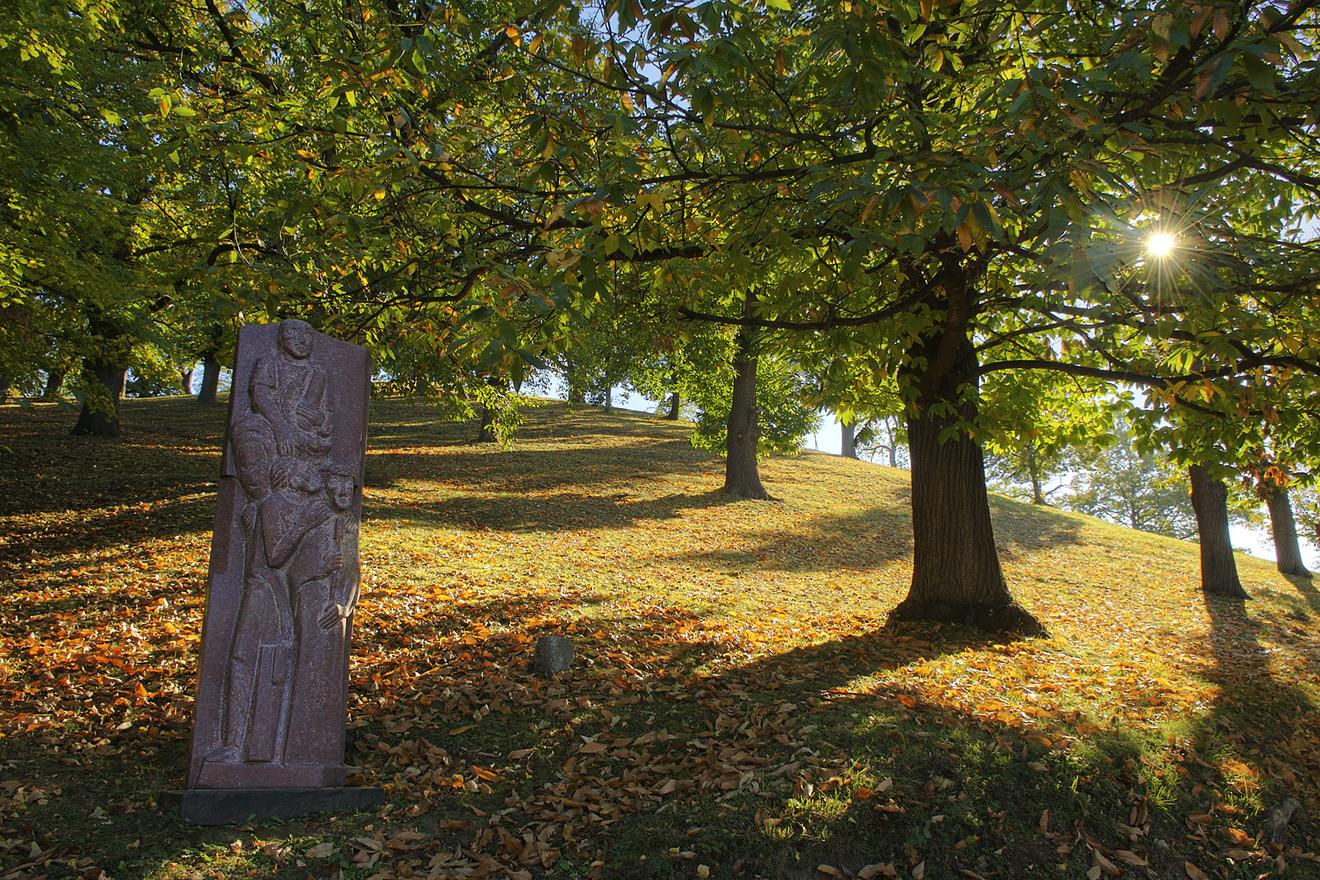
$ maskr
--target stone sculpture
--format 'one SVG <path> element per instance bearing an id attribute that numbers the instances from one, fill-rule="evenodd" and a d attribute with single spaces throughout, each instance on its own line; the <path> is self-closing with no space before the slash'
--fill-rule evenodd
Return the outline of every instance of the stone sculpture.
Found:
<path id="1" fill-rule="evenodd" d="M 314 332 L 307 323 L 292 319 L 279 324 L 243 328 L 239 336 L 211 562 L 193 738 L 183 812 L 191 822 L 219 822 L 368 806 L 381 800 L 379 789 L 343 788 L 346 689 L 351 622 L 359 591 L 358 541 L 370 366 L 365 349 Z"/>

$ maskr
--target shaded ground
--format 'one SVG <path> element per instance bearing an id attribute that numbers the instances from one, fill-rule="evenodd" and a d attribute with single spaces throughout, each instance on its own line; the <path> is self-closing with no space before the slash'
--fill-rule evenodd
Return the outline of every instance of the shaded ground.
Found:
<path id="1" fill-rule="evenodd" d="M 356 631 L 349 755 L 362 779 L 386 786 L 390 802 L 378 813 L 221 829 L 190 829 L 156 804 L 160 792 L 182 784 L 223 411 L 171 400 L 128 403 L 121 442 L 67 437 L 70 414 L 46 407 L 0 410 L 0 877 L 519 877 L 1087 877 L 1313 877 L 1320 752 L 1317 731 L 1320 591 L 1257 560 L 1239 559 L 1250 603 L 1205 602 L 1198 591 L 1196 547 L 998 498 L 994 510 L 1005 568 L 1018 598 L 1048 625 L 1052 638 L 1002 643 L 952 628 L 884 627 L 911 574 L 906 474 L 820 454 L 769 460 L 763 476 L 781 503 L 727 502 L 716 494 L 723 464 L 687 445 L 685 427 L 652 418 L 552 405 L 536 408 L 512 451 L 471 444 L 475 425 L 440 425 L 424 405 L 405 400 L 374 403 L 363 538 L 364 596 Z M 534 638 L 553 631 L 574 637 L 580 659 L 568 677 L 542 683 L 525 670 Z M 1268 810 L 1290 796 L 1303 804 L 1282 846 L 1261 837 Z"/>

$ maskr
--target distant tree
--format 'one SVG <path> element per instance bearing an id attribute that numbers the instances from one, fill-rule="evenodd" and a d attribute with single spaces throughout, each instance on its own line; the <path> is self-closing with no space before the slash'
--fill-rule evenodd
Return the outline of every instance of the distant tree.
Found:
<path id="1" fill-rule="evenodd" d="M 778 355 L 767 353 L 748 355 L 756 343 L 747 339 L 753 333 L 743 328 L 723 369 L 705 385 L 694 389 L 691 400 L 700 408 L 693 437 L 693 444 L 731 457 L 726 469 L 725 491 L 738 497 L 763 499 L 771 497 L 761 484 L 757 459 L 772 452 L 798 453 L 805 438 L 819 426 L 819 412 L 803 400 L 809 391 L 807 383 L 791 362 Z M 732 432 L 736 437 L 733 445 L 728 442 Z"/>
<path id="2" fill-rule="evenodd" d="M 1105 446 L 1076 450 L 1071 462 L 1072 488 L 1061 500 L 1061 506 L 1132 528 L 1182 539 L 1194 539 L 1197 534 L 1196 517 L 1190 501 L 1188 483 L 1183 471 L 1173 462 L 1156 452 L 1139 448 L 1131 423 L 1126 418 L 1116 416 L 1111 441 Z"/>
<path id="3" fill-rule="evenodd" d="M 857 433 L 857 447 L 872 461 L 880 454 L 883 462 L 892 468 L 905 468 L 909 465 L 906 438 L 906 423 L 900 415 L 893 414 L 870 418 L 862 425 Z"/>
<path id="4" fill-rule="evenodd" d="M 1309 576 L 1301 550 L 1297 520 L 1293 507 L 1290 489 L 1292 477 L 1276 467 L 1262 473 L 1256 481 L 1257 490 L 1267 505 L 1276 558 L 1276 566 L 1282 574 L 1297 576 Z"/>
<path id="5" fill-rule="evenodd" d="M 984 419 L 987 474 L 995 487 L 1015 495 L 1025 486 L 1027 499 L 1038 506 L 1048 503 L 1048 497 L 1066 486 L 1069 459 L 1075 450 L 1103 445 L 1113 424 L 1115 401 L 1103 383 L 1044 371 L 1012 375 L 990 375 L 980 390 L 986 414 Z M 1046 489 L 1051 480 L 1057 485 Z"/>

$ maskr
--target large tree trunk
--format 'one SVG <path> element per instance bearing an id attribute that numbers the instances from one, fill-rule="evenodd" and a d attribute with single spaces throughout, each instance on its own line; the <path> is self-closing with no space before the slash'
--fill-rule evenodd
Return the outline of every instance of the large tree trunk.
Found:
<path id="1" fill-rule="evenodd" d="M 1289 575 L 1305 576 L 1309 574 L 1302 557 L 1295 520 L 1287 488 L 1283 486 L 1274 486 L 1267 490 L 1266 499 L 1271 521 L 1271 528 L 1276 551 L 1277 568 L 1280 572 Z"/>
<path id="2" fill-rule="evenodd" d="M 606 413 L 612 413 L 614 408 L 613 405 L 613 386 L 611 385 L 606 388 L 605 394 L 604 407 Z"/>
<path id="3" fill-rule="evenodd" d="M 8 376 L 0 375 L 0 404 L 7 402 L 12 381 Z"/>
<path id="4" fill-rule="evenodd" d="M 41 399 L 44 401 L 53 401 L 57 399 L 61 388 L 64 382 L 65 374 L 63 370 L 53 369 L 47 371 L 46 378 Z"/>
<path id="5" fill-rule="evenodd" d="M 681 404 L 681 399 L 678 391 L 673 391 L 670 396 L 669 409 L 666 418 L 669 420 L 678 420 L 680 416 Z"/>
<path id="6" fill-rule="evenodd" d="M 840 421 L 841 435 L 841 455 L 848 458 L 857 459 L 858 457 L 856 446 L 856 428 L 855 424 Z"/>
<path id="7" fill-rule="evenodd" d="M 914 544 L 913 577 L 908 597 L 891 613 L 891 619 L 963 623 L 989 630 L 1040 633 L 1040 624 L 1014 600 L 1007 587 L 997 555 L 989 507 L 982 447 L 964 428 L 977 418 L 977 357 L 968 333 L 973 292 L 968 289 L 969 281 L 957 266 L 946 269 L 945 291 L 948 297 L 948 317 L 943 331 L 922 338 L 913 349 L 913 361 L 923 365 L 923 372 L 911 375 L 918 388 L 915 413 L 909 407 L 908 434 L 911 475 Z"/>
<path id="8" fill-rule="evenodd" d="M 118 437 L 120 432 L 119 413 L 120 399 L 123 391 L 126 373 L 126 368 L 115 363 L 108 356 L 98 356 L 86 360 L 83 371 L 83 379 L 87 394 L 85 398 L 77 421 L 72 431 L 73 434 L 101 437 Z"/>
<path id="9" fill-rule="evenodd" d="M 218 360 L 217 353 L 214 349 L 210 349 L 203 353 L 202 363 L 203 367 L 202 379 L 197 399 L 199 403 L 208 405 L 216 403 L 220 370 L 220 365 Z"/>
<path id="10" fill-rule="evenodd" d="M 759 477 L 758 451 L 759 435 L 759 410 L 756 399 L 757 356 L 752 328 L 746 326 L 739 329 L 731 409 L 727 425 L 726 480 L 722 491 L 737 498 L 763 500 L 770 500 L 770 496 L 764 488 Z M 750 318 L 753 314 L 754 297 L 749 293 L 744 303 L 743 318 Z"/>
<path id="11" fill-rule="evenodd" d="M 1248 598 L 1238 578 L 1230 537 L 1227 497 L 1227 487 L 1204 466 L 1192 465 L 1189 469 L 1191 488 L 1191 499 L 1197 522 L 1200 548 L 1202 589 L 1205 593 L 1241 598 Z"/>
<path id="12" fill-rule="evenodd" d="M 570 359 L 566 359 L 564 374 L 567 398 L 567 402 L 571 405 L 582 405 L 586 403 L 585 391 L 575 363 Z"/>
<path id="13" fill-rule="evenodd" d="M 493 426 L 493 412 L 489 406 L 481 405 L 481 418 L 477 442 L 482 443 L 494 441 L 495 437 Z"/>
<path id="14" fill-rule="evenodd" d="M 98 309 L 93 309 L 88 316 L 88 326 L 96 342 L 91 354 L 85 358 L 82 369 L 83 404 L 72 434 L 102 437 L 118 437 L 120 429 L 119 416 L 120 401 L 124 388 L 131 343 L 126 337 L 126 329 L 114 318 L 106 315 Z"/>

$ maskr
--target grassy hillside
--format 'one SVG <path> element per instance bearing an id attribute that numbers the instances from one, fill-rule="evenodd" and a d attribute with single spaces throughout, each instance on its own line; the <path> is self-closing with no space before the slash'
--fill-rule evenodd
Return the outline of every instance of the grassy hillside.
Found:
<path id="1" fill-rule="evenodd" d="M 1320 641 L 1320 590 L 1255 559 L 1238 558 L 1250 603 L 1208 602 L 1199 594 L 1196 546 L 995 498 L 995 528 L 1012 590 L 1050 629 L 1051 637 L 1007 642 L 952 627 L 884 626 L 911 573 L 906 473 L 820 454 L 770 459 L 762 474 L 779 503 L 729 502 L 717 495 L 723 463 L 688 446 L 684 427 L 644 416 L 539 406 L 511 451 L 470 443 L 476 426 L 441 424 L 423 404 L 382 400 L 373 405 L 363 537 L 364 595 L 358 616 L 350 702 L 350 763 L 390 798 L 381 812 L 221 829 L 191 829 L 156 803 L 160 792 L 182 785 L 224 412 L 171 400 L 128 403 L 121 442 L 67 437 L 71 414 L 46 407 L 0 409 L 0 876 L 223 877 L 956 877 L 1318 877 Z M 574 637 L 579 659 L 572 673 L 547 684 L 527 672 L 532 642 L 546 632 Z M 1282 846 L 1261 837 L 1270 810 L 1291 796 L 1302 804 Z"/>

